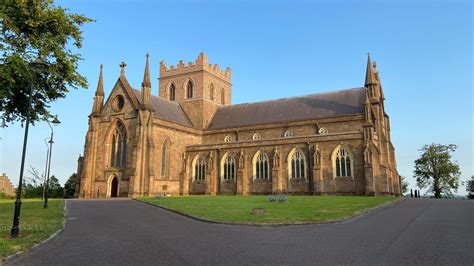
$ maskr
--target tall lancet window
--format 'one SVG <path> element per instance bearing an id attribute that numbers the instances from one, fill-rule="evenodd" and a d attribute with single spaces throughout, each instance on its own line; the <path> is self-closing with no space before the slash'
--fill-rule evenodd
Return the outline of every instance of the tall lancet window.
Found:
<path id="1" fill-rule="evenodd" d="M 227 154 L 223 163 L 223 167 L 221 167 L 222 170 L 221 175 L 224 181 L 225 180 L 235 180 L 236 178 L 236 163 L 235 159 L 231 154 Z"/>
<path id="2" fill-rule="evenodd" d="M 173 82 L 170 87 L 169 94 L 169 100 L 171 101 L 175 101 L 176 89 L 175 85 L 174 84 Z"/>
<path id="3" fill-rule="evenodd" d="M 125 129 L 122 123 L 118 122 L 117 123 L 116 128 L 112 136 L 111 159 L 111 166 L 116 167 L 122 167 L 126 165 L 126 159 L 127 139 Z"/>
<path id="4" fill-rule="evenodd" d="M 194 181 L 203 181 L 205 180 L 206 164 L 206 163 L 203 157 L 199 155 L 198 155 L 195 160 L 194 162 L 193 169 L 193 177 Z"/>
<path id="5" fill-rule="evenodd" d="M 301 150 L 300 148 L 296 148 L 291 154 L 290 152 L 291 158 L 291 178 L 305 178 L 305 169 L 306 169 L 305 165 L 306 163 L 304 154 Z"/>
<path id="6" fill-rule="evenodd" d="M 336 149 L 333 155 L 333 167 L 334 177 L 353 177 L 353 171 L 352 173 L 353 168 L 352 166 L 353 164 L 352 155 L 349 150 L 345 147 L 340 145 Z"/>
<path id="7" fill-rule="evenodd" d="M 255 179 L 268 179 L 269 177 L 269 162 L 268 157 L 263 151 L 259 151 L 254 157 L 253 163 L 254 165 L 254 173 Z"/>
<path id="8" fill-rule="evenodd" d="M 162 146 L 162 150 L 161 167 L 161 177 L 164 178 L 169 177 L 170 159 L 170 149 L 171 143 L 169 139 L 167 138 L 164 142 Z"/>
<path id="9" fill-rule="evenodd" d="M 187 97 L 188 99 L 193 98 L 193 84 L 190 79 L 187 84 Z"/>
<path id="10" fill-rule="evenodd" d="M 210 100 L 214 101 L 214 86 L 211 82 L 210 89 Z"/>

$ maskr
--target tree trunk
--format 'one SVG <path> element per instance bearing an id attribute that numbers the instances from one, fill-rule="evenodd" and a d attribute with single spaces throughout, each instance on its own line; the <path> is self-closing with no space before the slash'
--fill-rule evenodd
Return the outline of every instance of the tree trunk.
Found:
<path id="1" fill-rule="evenodd" d="M 441 198 L 441 192 L 439 178 L 435 177 L 434 183 L 434 187 L 433 189 L 435 194 L 435 198 Z"/>

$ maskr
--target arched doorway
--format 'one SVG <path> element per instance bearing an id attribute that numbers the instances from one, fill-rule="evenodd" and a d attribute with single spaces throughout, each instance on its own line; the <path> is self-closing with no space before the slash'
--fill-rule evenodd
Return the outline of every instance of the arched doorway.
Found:
<path id="1" fill-rule="evenodd" d="M 112 179 L 111 184 L 111 192 L 110 197 L 117 197 L 118 195 L 118 180 L 116 176 L 115 175 Z"/>

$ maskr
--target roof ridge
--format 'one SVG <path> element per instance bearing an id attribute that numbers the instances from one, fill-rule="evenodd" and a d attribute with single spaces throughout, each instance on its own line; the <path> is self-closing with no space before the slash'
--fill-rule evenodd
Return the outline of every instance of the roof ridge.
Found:
<path id="1" fill-rule="evenodd" d="M 346 91 L 356 90 L 365 89 L 365 87 L 354 87 L 356 88 L 345 89 L 341 89 L 333 91 L 328 91 L 316 93 L 302 95 L 298 96 L 294 96 L 279 98 L 266 100 L 251 102 L 235 104 L 224 106 L 219 107 L 218 109 L 230 108 L 236 106 L 248 105 L 265 103 L 291 99 L 307 97 L 308 96 L 318 95 L 331 94 Z"/>

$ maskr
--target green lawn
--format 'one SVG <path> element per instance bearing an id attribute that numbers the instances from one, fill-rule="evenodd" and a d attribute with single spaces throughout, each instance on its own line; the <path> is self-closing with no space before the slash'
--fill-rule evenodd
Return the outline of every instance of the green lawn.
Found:
<path id="1" fill-rule="evenodd" d="M 365 211 L 378 205 L 396 200 L 396 197 L 375 197 L 353 196 L 288 196 L 286 203 L 275 202 L 271 203 L 268 196 L 189 196 L 187 197 L 167 197 L 159 199 L 151 198 L 140 198 L 139 200 L 174 210 L 178 212 L 216 221 L 234 222 L 263 223 L 290 223 L 313 222 L 322 222 L 335 220 L 354 215 Z M 265 215 L 252 215 L 252 208 L 265 208 Z"/>
<path id="2" fill-rule="evenodd" d="M 13 239 L 9 236 L 13 221 L 14 205 L 14 200 L 6 200 L 0 199 L 0 264 L 3 257 L 13 254 L 18 251 L 26 249 L 46 239 L 51 235 L 62 227 L 65 216 L 64 209 L 64 200 L 49 199 L 47 209 L 43 209 L 43 201 L 40 199 L 28 199 L 22 201 L 20 221 L 20 234 L 18 238 Z"/>

